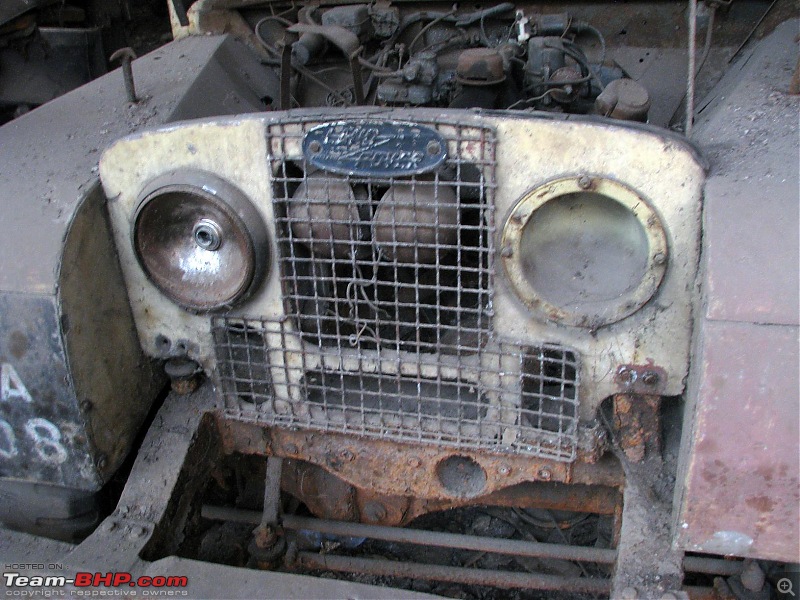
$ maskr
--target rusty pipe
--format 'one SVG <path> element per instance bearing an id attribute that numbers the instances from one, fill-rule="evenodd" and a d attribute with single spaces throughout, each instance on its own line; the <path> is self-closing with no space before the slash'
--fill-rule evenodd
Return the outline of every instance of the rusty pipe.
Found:
<path id="1" fill-rule="evenodd" d="M 443 581 L 461 584 L 489 586 L 510 589 L 534 589 L 572 593 L 609 594 L 611 587 L 611 581 L 607 580 L 515 572 L 424 564 L 420 563 L 317 554 L 308 552 L 300 552 L 297 557 L 300 564 L 308 568 L 344 572 L 354 572 L 379 576 L 397 577 Z"/>
<path id="2" fill-rule="evenodd" d="M 346 537 L 363 537 L 385 541 L 451 548 L 510 555 L 580 561 L 602 564 L 614 564 L 617 552 L 612 549 L 582 547 L 493 538 L 383 526 L 283 515 L 284 528 L 295 530 L 306 530 Z M 742 570 L 742 561 L 718 559 L 698 556 L 684 557 L 683 565 L 686 572 L 728 576 L 740 574 Z M 254 511 L 204 505 L 201 514 L 206 519 L 257 524 L 261 521 L 261 513 Z"/>
<path id="3" fill-rule="evenodd" d="M 392 542 L 451 548 L 508 555 L 587 562 L 612 565 L 616 560 L 616 550 L 608 549 L 554 544 L 495 538 L 383 526 L 282 515 L 283 528 L 295 530 L 306 530 L 346 537 L 363 537 Z M 250 511 L 205 505 L 202 509 L 202 517 L 209 519 L 258 524 L 262 515 L 256 511 Z"/>

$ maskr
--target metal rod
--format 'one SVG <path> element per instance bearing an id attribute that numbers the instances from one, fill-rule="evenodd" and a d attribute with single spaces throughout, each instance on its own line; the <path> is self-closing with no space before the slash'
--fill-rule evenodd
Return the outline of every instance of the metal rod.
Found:
<path id="1" fill-rule="evenodd" d="M 281 50 L 280 91 L 280 110 L 289 110 L 291 107 L 291 70 L 292 66 L 291 45 L 288 36 L 284 40 L 284 44 Z"/>
<path id="2" fill-rule="evenodd" d="M 519 556 L 590 562 L 613 565 L 616 560 L 616 551 L 612 549 L 595 548 L 503 539 L 383 526 L 282 515 L 282 522 L 285 529 L 298 530 L 306 530 L 346 537 L 362 537 L 399 543 L 406 543 Z M 202 516 L 209 519 L 258 524 L 261 518 L 259 512 L 204 505 L 202 509 Z"/>
<path id="3" fill-rule="evenodd" d="M 684 133 L 687 138 L 691 136 L 693 124 L 695 96 L 696 45 L 697 11 L 697 0 L 689 0 L 688 47 L 688 67 L 687 80 L 686 109 Z"/>
<path id="4" fill-rule="evenodd" d="M 278 524 L 281 510 L 280 499 L 280 487 L 283 459 L 278 457 L 271 456 L 267 458 L 263 509 L 260 521 L 255 522 L 261 525 L 274 525 Z"/>
<path id="5" fill-rule="evenodd" d="M 111 55 L 109 59 L 111 63 L 121 60 L 123 77 L 124 84 L 128 101 L 132 103 L 139 102 L 136 94 L 131 62 L 137 57 L 135 53 L 131 48 L 127 47 L 118 50 Z"/>
<path id="6" fill-rule="evenodd" d="M 591 548 L 482 537 L 391 527 L 282 515 L 284 528 L 295 530 L 305 530 L 347 537 L 363 537 L 386 541 L 424 545 L 529 557 L 573 560 L 603 564 L 614 564 L 617 552 L 612 549 Z M 695 556 L 684 557 L 684 570 L 688 572 L 731 576 L 741 573 L 742 561 L 727 560 Z M 262 515 L 254 511 L 204 505 L 201 515 L 208 519 L 258 524 Z"/>
<path id="7" fill-rule="evenodd" d="M 708 574 L 726 576 L 732 576 L 741 574 L 743 567 L 743 561 L 739 560 L 730 560 L 709 558 L 705 557 L 688 556 L 684 557 L 683 566 L 685 572 Z"/>
<path id="8" fill-rule="evenodd" d="M 572 593 L 609 594 L 612 583 L 608 580 L 571 577 L 480 569 L 434 565 L 420 563 L 348 557 L 301 552 L 298 556 L 299 563 L 309 568 L 343 572 L 354 572 L 371 575 L 443 581 L 462 584 L 479 585 L 511 589 L 534 589 Z"/>
<path id="9" fill-rule="evenodd" d="M 361 66 L 358 59 L 360 55 L 361 49 L 360 47 L 349 59 L 350 65 L 354 88 L 354 97 L 356 105 L 363 105 L 365 101 L 364 87 L 363 83 Z"/>
<path id="10" fill-rule="evenodd" d="M 705 42 L 704 41 L 703 51 L 699 60 L 697 61 L 695 69 L 695 76 L 697 76 L 701 70 L 710 53 L 711 46 L 713 35 L 713 31 L 717 6 L 716 4 L 711 4 L 706 31 Z"/>

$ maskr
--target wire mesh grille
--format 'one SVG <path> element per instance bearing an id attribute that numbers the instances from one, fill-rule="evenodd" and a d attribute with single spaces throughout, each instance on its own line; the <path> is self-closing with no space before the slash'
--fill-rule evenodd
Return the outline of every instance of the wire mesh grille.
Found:
<path id="1" fill-rule="evenodd" d="M 563 460 L 574 460 L 577 431 L 578 358 L 574 352 L 552 344 L 533 347 L 501 341 L 493 334 L 495 141 L 491 129 L 453 124 L 431 124 L 448 145 L 447 159 L 437 171 L 423 175 L 381 178 L 338 175 L 311 168 L 297 151 L 309 126 L 301 122 L 272 126 L 269 139 L 280 272 L 287 321 L 221 318 L 213 323 L 222 386 L 237 413 L 287 425 L 379 436 L 385 439 L 428 441 L 460 448 L 491 448 Z"/>

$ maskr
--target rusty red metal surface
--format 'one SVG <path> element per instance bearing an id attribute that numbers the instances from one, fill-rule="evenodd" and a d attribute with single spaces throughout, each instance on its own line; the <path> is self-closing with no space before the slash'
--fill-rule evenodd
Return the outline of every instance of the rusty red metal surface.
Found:
<path id="1" fill-rule="evenodd" d="M 727 74 L 699 117 L 695 138 L 709 158 L 713 169 L 705 189 L 703 307 L 696 324 L 692 371 L 687 394 L 692 409 L 683 431 L 687 439 L 682 476 L 678 479 L 680 505 L 676 530 L 678 544 L 687 550 L 796 562 L 800 561 L 800 387 L 798 339 L 800 312 L 798 293 L 799 254 L 798 199 L 799 172 L 796 98 L 787 94 L 797 58 L 797 20 L 783 23 Z"/>
<path id="2" fill-rule="evenodd" d="M 800 410 L 798 403 L 798 328 L 740 323 L 708 322 L 705 326 L 700 388 L 696 418 L 694 451 L 689 464 L 678 530 L 679 541 L 687 550 L 797 562 L 800 558 L 800 497 L 798 445 Z"/>
<path id="3" fill-rule="evenodd" d="M 318 433 L 286 430 L 219 418 L 217 423 L 225 452 L 285 457 L 281 487 L 306 504 L 313 514 L 321 518 L 397 526 L 406 525 L 423 514 L 471 505 L 482 505 L 537 508 L 614 515 L 618 513 L 622 500 L 622 478 L 617 461 L 602 461 L 593 465 L 577 462 L 575 476 L 561 464 L 550 461 L 536 462 L 527 457 L 499 456 L 487 453 L 475 453 L 475 458 L 486 471 L 488 481 L 484 491 L 474 496 L 451 495 L 443 489 L 438 479 L 436 465 L 454 452 L 429 446 L 358 438 L 336 433 Z"/>
<path id="4" fill-rule="evenodd" d="M 618 394 L 613 397 L 613 405 L 614 423 L 620 447 L 629 461 L 640 462 L 647 456 L 660 456 L 661 435 L 660 405 L 662 399 L 658 396 L 633 394 Z"/>
<path id="5" fill-rule="evenodd" d="M 429 499 L 467 499 L 482 496 L 516 484 L 533 481 L 552 482 L 570 482 L 572 478 L 572 464 L 526 456 L 472 450 L 468 451 L 430 445 L 363 438 L 335 432 L 324 433 L 273 428 L 264 425 L 220 418 L 219 429 L 226 452 L 261 455 L 271 455 L 314 463 L 356 487 L 388 495 L 413 496 Z M 455 455 L 477 464 L 483 479 L 481 486 L 470 487 L 471 481 L 462 489 L 448 489 L 441 479 L 439 465 Z"/>

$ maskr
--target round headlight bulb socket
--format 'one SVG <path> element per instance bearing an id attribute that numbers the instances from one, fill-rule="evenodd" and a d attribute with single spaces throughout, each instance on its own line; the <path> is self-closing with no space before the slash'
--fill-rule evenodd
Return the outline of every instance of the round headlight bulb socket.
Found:
<path id="1" fill-rule="evenodd" d="M 198 247 L 208 251 L 214 251 L 218 250 L 222 243 L 222 232 L 220 227 L 214 220 L 203 218 L 195 226 L 193 230 L 193 236 Z"/>
<path id="2" fill-rule="evenodd" d="M 133 218 L 131 238 L 135 255 L 148 279 L 166 296 L 186 310 L 201 313 L 226 310 L 246 299 L 265 279 L 271 258 L 268 234 L 262 218 L 245 194 L 232 184 L 213 174 L 194 170 L 181 170 L 168 173 L 152 181 L 142 192 Z"/>
<path id="3" fill-rule="evenodd" d="M 667 236 L 658 214 L 643 196 L 623 183 L 607 178 L 582 174 L 546 182 L 524 195 L 511 210 L 503 228 L 500 257 L 508 280 L 521 300 L 539 316 L 556 323 L 587 328 L 594 330 L 632 315 L 648 302 L 660 285 L 668 265 Z"/>

